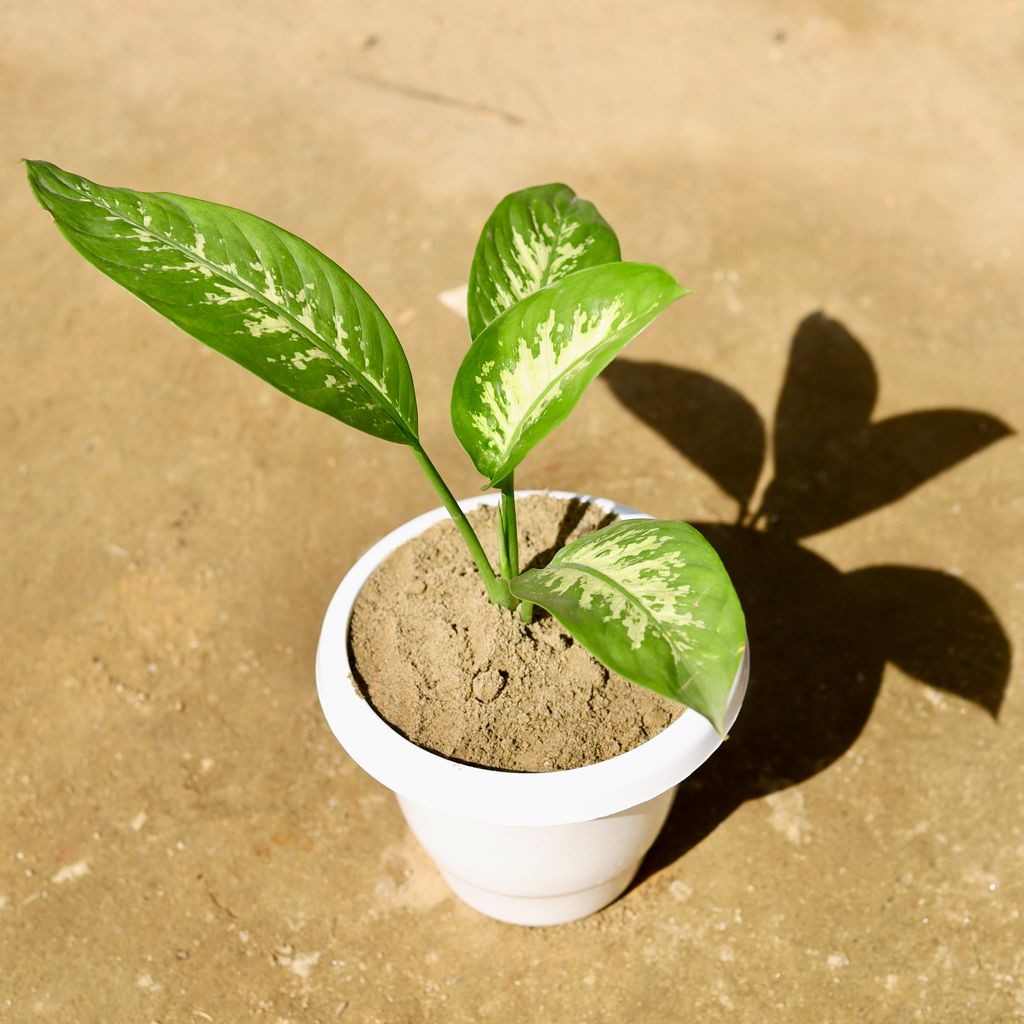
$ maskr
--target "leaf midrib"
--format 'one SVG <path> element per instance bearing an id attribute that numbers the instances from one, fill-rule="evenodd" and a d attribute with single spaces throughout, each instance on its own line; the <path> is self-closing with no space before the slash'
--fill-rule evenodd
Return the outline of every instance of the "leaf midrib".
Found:
<path id="1" fill-rule="evenodd" d="M 674 664 L 678 667 L 681 654 L 663 629 L 655 613 L 629 591 L 610 576 L 592 567 L 568 560 L 556 560 L 551 563 L 552 568 L 569 568 L 579 573 L 593 577 L 621 594 L 643 612 L 649 621 L 655 628 L 657 635 L 664 640 L 672 654 Z M 681 691 L 685 691 L 693 682 L 695 678 L 691 672 L 689 679 L 679 687 Z"/>
<path id="2" fill-rule="evenodd" d="M 544 268 L 539 277 L 534 279 L 535 285 L 527 295 L 521 297 L 500 312 L 493 313 L 497 306 L 493 297 L 488 298 L 492 308 L 492 317 L 484 326 L 480 333 L 510 308 L 552 283 L 549 277 L 554 260 L 553 256 L 547 260 Z M 565 225 L 568 219 L 566 215 L 556 209 L 555 213 L 557 228 L 556 242 L 561 241 Z M 543 241 L 543 234 L 538 223 L 532 203 L 529 210 L 530 223 L 536 236 Z M 505 262 L 498 253 L 498 261 L 504 268 Z M 551 244 L 549 252 L 555 253 L 555 244 Z M 506 271 L 506 284 L 510 284 L 507 269 Z"/>
<path id="3" fill-rule="evenodd" d="M 99 198 L 81 190 L 73 183 L 66 183 L 85 202 L 116 216 L 127 225 L 148 233 L 189 259 L 204 266 L 217 276 L 238 286 L 254 300 L 281 314 L 292 324 L 295 333 L 309 340 L 322 351 L 341 369 L 371 398 L 375 398 L 402 433 L 413 441 L 417 439 L 391 404 L 390 400 L 322 338 L 308 329 L 286 308 L 272 302 L 241 277 L 232 274 L 152 227 L 125 215 L 122 211 L 105 203 Z M 172 193 L 152 193 L 162 200 L 176 207 L 191 221 L 191 216 Z M 59 199 L 64 198 L 41 182 L 39 186 Z M 252 249 L 256 251 L 241 225 L 239 229 Z M 101 236 L 91 234 L 89 236 L 102 240 Z M 330 259 L 322 254 L 325 261 Z"/>
<path id="4" fill-rule="evenodd" d="M 611 343 L 607 336 L 604 340 L 590 349 L 570 364 L 552 380 L 545 385 L 543 389 L 531 403 L 525 414 L 521 417 L 512 437 L 512 442 L 501 449 L 501 460 L 499 468 L 503 468 L 506 464 L 525 430 L 525 426 L 532 418 L 535 410 L 540 406 L 549 392 L 553 390 L 558 383 L 566 377 L 578 366 L 594 356 L 598 350 Z M 574 273 L 583 273 L 592 268 L 585 268 Z M 494 473 L 492 482 L 499 479 L 498 475 Z M 622 329 L 618 329 L 611 334 L 617 334 Z"/>
<path id="5" fill-rule="evenodd" d="M 512 437 L 511 443 L 507 446 L 502 448 L 500 468 L 504 468 L 525 431 L 525 426 L 532 418 L 535 410 L 541 406 L 548 393 L 554 389 L 555 385 L 570 373 L 577 366 L 585 361 L 592 355 L 594 350 L 590 352 L 580 357 L 568 366 L 564 372 L 559 374 L 556 378 L 547 384 L 534 401 L 530 405 L 526 413 L 521 417 Z M 497 475 L 494 475 L 494 480 L 498 479 Z"/>
<path id="6" fill-rule="evenodd" d="M 556 210 L 556 214 L 558 229 L 556 242 L 551 245 L 549 252 L 552 254 L 541 276 L 537 291 L 551 283 L 549 276 L 553 265 L 556 252 L 556 243 L 560 242 L 563 236 L 563 229 L 568 219 L 565 214 Z M 541 237 L 543 236 L 536 219 L 533 206 L 531 204 L 530 213 L 531 221 L 537 234 Z"/>

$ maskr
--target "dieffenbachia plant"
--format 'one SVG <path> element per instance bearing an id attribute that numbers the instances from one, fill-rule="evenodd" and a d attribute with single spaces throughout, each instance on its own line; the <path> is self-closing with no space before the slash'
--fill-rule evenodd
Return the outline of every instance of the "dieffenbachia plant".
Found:
<path id="1" fill-rule="evenodd" d="M 501 201 L 485 224 L 472 264 L 467 297 L 471 344 L 456 377 L 450 407 L 455 434 L 490 487 L 499 488 L 499 567 L 492 568 L 476 533 L 425 452 L 420 439 L 413 381 L 403 349 L 386 317 L 362 287 L 332 260 L 298 237 L 258 217 L 229 207 L 170 194 L 105 187 L 44 162 L 27 161 L 30 186 L 71 245 L 97 268 L 194 337 L 234 360 L 283 392 L 368 434 L 410 447 L 464 537 L 490 600 L 531 620 L 533 604 L 543 607 L 604 664 L 625 677 L 693 708 L 723 731 L 727 700 L 745 645 L 744 619 L 736 594 L 716 553 L 698 532 L 684 523 L 632 519 L 603 528 L 563 547 L 547 566 L 520 573 L 514 498 L 514 471 L 531 449 L 569 415 L 587 386 L 628 342 L 685 291 L 668 272 L 654 265 L 621 261 L 617 236 L 591 204 L 561 184 L 516 191 Z"/>

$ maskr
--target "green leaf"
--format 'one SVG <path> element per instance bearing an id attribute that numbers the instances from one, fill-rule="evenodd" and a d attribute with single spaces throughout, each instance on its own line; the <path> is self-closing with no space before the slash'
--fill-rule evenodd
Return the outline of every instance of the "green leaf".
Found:
<path id="1" fill-rule="evenodd" d="M 369 295 L 336 264 L 306 242 L 265 220 L 229 207 L 165 193 L 146 193 L 102 186 L 43 162 L 27 161 L 28 175 L 34 192 L 72 246 L 101 271 L 196 338 L 234 360 L 291 397 L 370 434 L 399 443 L 417 442 L 417 413 L 413 383 L 406 358 L 394 331 Z"/>
<path id="2" fill-rule="evenodd" d="M 685 523 L 672 521 L 630 520 L 595 531 L 563 547 L 545 568 L 530 570 L 510 582 L 514 597 L 543 606 L 585 647 L 607 667 L 627 679 L 680 702 L 704 715 L 722 733 L 728 697 L 740 664 L 746 642 L 744 616 L 731 582 L 716 552 L 697 530 Z"/>
<path id="3" fill-rule="evenodd" d="M 489 324 L 473 342 L 457 374 L 452 397 L 452 421 L 457 436 L 480 472 L 493 484 L 505 479 L 537 442 L 566 418 L 587 386 L 624 345 L 648 325 L 666 306 L 686 292 L 667 271 L 649 264 L 611 263 L 579 271 L 524 298 Z"/>
<path id="4" fill-rule="evenodd" d="M 550 184 L 525 189 L 506 196 L 497 206 L 484 226 L 475 253 L 469 278 L 468 315 L 471 337 L 476 338 L 488 323 L 522 298 L 578 270 L 620 260 L 619 240 L 592 203 L 580 199 L 564 184 Z"/>

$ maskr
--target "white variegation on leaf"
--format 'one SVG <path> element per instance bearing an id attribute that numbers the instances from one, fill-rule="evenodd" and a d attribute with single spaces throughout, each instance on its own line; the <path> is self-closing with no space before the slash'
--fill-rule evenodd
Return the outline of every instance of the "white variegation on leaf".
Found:
<path id="1" fill-rule="evenodd" d="M 484 226 L 475 253 L 469 278 L 468 315 L 471 336 L 475 339 L 490 322 L 521 299 L 581 269 L 620 260 L 619 240 L 592 203 L 580 199 L 565 184 L 550 184 L 525 189 L 506 196 L 497 206 Z"/>
<path id="2" fill-rule="evenodd" d="M 368 294 L 342 269 L 308 243 L 266 221 L 230 207 L 174 195 L 104 187 L 43 162 L 28 162 L 29 179 L 36 195 L 73 247 L 97 268 L 193 336 L 242 365 L 293 398 L 375 436 L 405 444 L 417 443 L 417 413 L 412 379 L 403 350 L 387 320 Z"/>
<path id="3" fill-rule="evenodd" d="M 527 571 L 509 584 L 515 597 L 544 607 L 602 663 L 625 678 L 682 703 L 707 717 L 719 732 L 723 731 L 728 697 L 741 662 L 746 642 L 743 611 L 728 575 L 717 554 L 700 533 L 688 524 L 674 521 L 630 520 L 595 531 L 561 549 L 546 567 Z"/>
<path id="4" fill-rule="evenodd" d="M 452 396 L 452 421 L 457 436 L 481 473 L 493 484 L 506 479 L 531 448 L 567 417 L 583 391 L 625 344 L 642 331 L 666 306 L 686 292 L 668 272 L 657 266 L 635 263 L 611 263 L 579 271 L 522 299 L 486 327 L 470 348 L 457 374 Z"/>

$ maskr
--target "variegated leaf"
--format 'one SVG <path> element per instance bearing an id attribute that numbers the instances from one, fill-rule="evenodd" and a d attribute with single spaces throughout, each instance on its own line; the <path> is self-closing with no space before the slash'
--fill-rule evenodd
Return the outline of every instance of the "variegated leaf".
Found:
<path id="1" fill-rule="evenodd" d="M 469 279 L 468 314 L 471 336 L 475 339 L 488 323 L 522 298 L 578 270 L 620 260 L 619 240 L 592 203 L 579 199 L 571 189 L 561 183 L 526 188 L 506 196 L 497 206 L 484 226 L 475 253 Z"/>
<path id="2" fill-rule="evenodd" d="M 240 364 L 295 399 L 375 436 L 404 444 L 417 441 L 417 414 L 413 383 L 404 352 L 386 318 L 366 292 L 336 264 L 306 242 L 260 218 L 226 206 L 163 193 L 147 193 L 101 186 L 46 163 L 29 161 L 27 170 L 34 192 L 72 246 L 92 264 L 190 334 Z"/>
<path id="3" fill-rule="evenodd" d="M 711 545 L 691 525 L 676 521 L 630 520 L 595 531 L 563 547 L 545 568 L 530 570 L 510 582 L 513 595 L 546 608 L 585 647 L 613 672 L 699 711 L 722 733 L 729 694 L 742 659 L 745 643 L 744 616 L 728 574 Z"/>
<path id="4" fill-rule="evenodd" d="M 530 449 L 567 417 L 587 385 L 629 341 L 648 325 L 666 306 L 686 292 L 667 271 L 649 264 L 611 263 L 579 271 L 524 298 L 488 325 L 470 348 L 457 374 L 452 397 L 452 420 L 456 434 L 480 472 L 493 484 L 506 479 Z"/>

